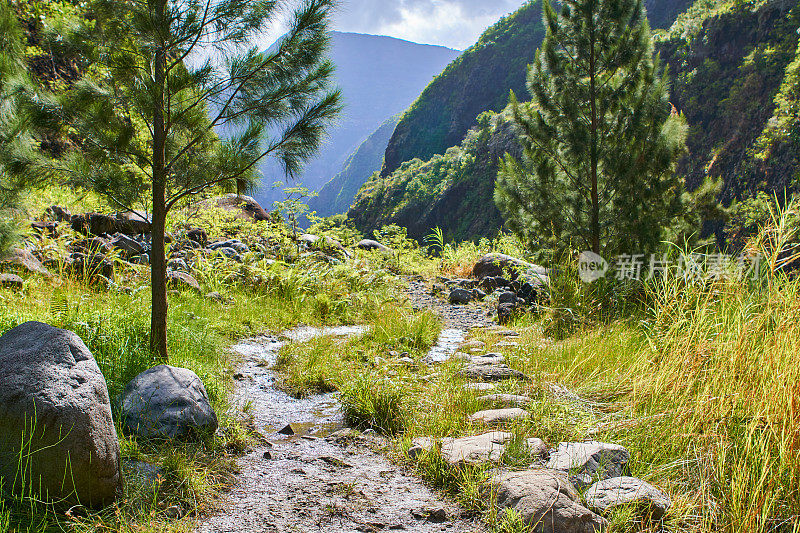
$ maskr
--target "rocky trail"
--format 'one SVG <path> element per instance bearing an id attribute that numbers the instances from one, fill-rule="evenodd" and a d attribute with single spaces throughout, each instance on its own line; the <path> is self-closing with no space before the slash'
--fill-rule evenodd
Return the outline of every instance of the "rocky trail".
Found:
<path id="1" fill-rule="evenodd" d="M 305 340 L 318 335 L 346 336 L 362 333 L 363 328 L 303 328 L 288 332 L 280 338 L 265 337 L 244 341 L 233 348 L 242 356 L 243 363 L 236 375 L 235 402 L 252 416 L 258 430 L 267 437 L 238 461 L 238 481 L 213 515 L 200 520 L 199 533 L 271 532 L 358 532 L 391 531 L 436 532 L 440 531 L 467 532 L 483 531 L 482 525 L 474 518 L 466 517 L 458 506 L 442 497 L 409 472 L 390 462 L 380 452 L 386 441 L 376 434 L 360 434 L 346 429 L 335 394 L 319 395 L 304 399 L 293 398 L 275 388 L 275 377 L 271 369 L 285 340 Z M 452 355 L 465 338 L 470 327 L 487 325 L 486 311 L 476 307 L 453 306 L 428 294 L 424 282 L 417 280 L 410 283 L 408 293 L 414 307 L 432 309 L 440 313 L 446 324 L 439 341 L 428 356 L 433 361 L 442 360 Z"/>

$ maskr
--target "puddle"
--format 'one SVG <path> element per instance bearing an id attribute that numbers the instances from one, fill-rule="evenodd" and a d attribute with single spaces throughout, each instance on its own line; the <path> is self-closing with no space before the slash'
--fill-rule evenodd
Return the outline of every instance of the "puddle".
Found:
<path id="1" fill-rule="evenodd" d="M 436 344 L 425 357 L 426 362 L 436 363 L 448 360 L 456 351 L 463 342 L 465 338 L 465 332 L 459 329 L 444 329 L 441 332 Z"/>
<path id="2" fill-rule="evenodd" d="M 280 349 L 289 341 L 304 342 L 319 336 L 333 336 L 342 337 L 360 335 L 369 329 L 364 326 L 344 326 L 323 328 L 303 327 L 285 332 L 278 338 L 272 336 L 260 337 L 245 340 L 233 346 L 232 350 L 242 356 L 244 360 L 239 372 L 244 377 L 236 383 L 235 397 L 242 408 L 251 413 L 258 427 L 267 432 L 274 432 L 291 423 L 297 437 L 308 435 L 323 437 L 345 426 L 335 393 L 322 394 L 300 399 L 294 397 L 276 388 L 276 376 L 272 369 L 277 359 Z"/>

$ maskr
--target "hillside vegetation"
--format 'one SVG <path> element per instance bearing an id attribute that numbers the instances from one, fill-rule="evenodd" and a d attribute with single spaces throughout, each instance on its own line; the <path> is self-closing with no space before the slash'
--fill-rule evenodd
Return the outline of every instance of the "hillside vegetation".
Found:
<path id="1" fill-rule="evenodd" d="M 721 200 L 726 204 L 754 196 L 759 191 L 778 192 L 796 187 L 798 167 L 798 77 L 800 73 L 797 29 L 800 25 L 800 7 L 795 3 L 777 0 L 741 2 L 713 1 L 699 2 L 679 18 L 671 29 L 656 36 L 656 49 L 669 70 L 672 83 L 671 100 L 676 109 L 685 114 L 689 125 L 688 152 L 677 170 L 685 176 L 688 190 L 696 189 L 708 177 L 722 180 Z M 403 220 L 401 204 L 436 206 L 440 198 L 452 196 L 449 213 L 460 213 L 467 218 L 445 218 L 416 223 L 413 235 L 422 235 L 438 224 L 450 235 L 466 238 L 492 237 L 499 224 L 484 227 L 481 223 L 487 210 L 492 217 L 494 206 L 481 202 L 494 187 L 495 173 L 486 170 L 496 162 L 487 159 L 481 172 L 462 172 L 460 182 L 470 181 L 473 185 L 458 193 L 448 190 L 452 183 L 443 185 L 434 194 L 403 199 L 401 188 L 414 179 L 413 172 L 421 164 L 406 164 L 380 180 L 373 178 L 362 190 L 351 215 L 362 230 L 373 229 L 376 222 L 389 223 Z M 485 206 L 478 212 L 458 207 L 478 204 Z M 448 160 L 446 154 L 429 160 Z M 518 94 L 519 98 L 528 97 L 526 91 Z M 496 140 L 507 146 L 509 141 Z"/>
<path id="2" fill-rule="evenodd" d="M 510 90 L 521 96 L 525 94 L 526 66 L 531 63 L 545 35 L 542 19 L 541 0 L 532 0 L 510 15 L 500 20 L 486 31 L 477 42 L 446 68 L 422 93 L 401 119 L 386 149 L 385 160 L 381 175 L 386 177 L 403 163 L 415 158 L 426 160 L 435 154 L 443 154 L 449 147 L 458 145 L 479 114 L 489 110 L 498 112 L 505 108 Z M 645 2 L 652 28 L 668 28 L 689 3 L 688 0 L 649 0 Z"/>

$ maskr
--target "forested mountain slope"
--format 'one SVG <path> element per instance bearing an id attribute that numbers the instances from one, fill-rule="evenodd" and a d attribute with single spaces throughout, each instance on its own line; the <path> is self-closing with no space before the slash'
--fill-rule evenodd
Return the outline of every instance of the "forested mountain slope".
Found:
<path id="1" fill-rule="evenodd" d="M 784 0 L 750 2 L 700 1 L 680 17 L 670 31 L 657 36 L 657 50 L 672 74 L 672 104 L 686 115 L 690 128 L 687 153 L 678 170 L 687 176 L 688 189 L 696 188 L 706 177 L 722 178 L 723 183 L 722 199 L 727 205 L 731 200 L 746 198 L 759 190 L 782 192 L 784 188 L 796 186 L 800 148 L 800 62 L 797 31 L 800 26 L 800 5 Z M 481 126 L 479 137 L 488 133 L 490 139 L 467 150 L 482 162 L 476 166 L 463 166 L 462 147 L 423 161 L 407 162 L 381 179 L 375 177 L 362 189 L 350 214 L 360 229 L 367 230 L 392 222 L 409 226 L 409 235 L 419 238 L 438 225 L 453 239 L 493 236 L 503 224 L 491 200 L 498 161 L 504 150 L 486 150 L 485 146 L 504 146 L 510 150 L 516 149 L 513 137 L 503 128 Z M 429 168 L 460 169 L 446 178 L 433 178 Z M 529 99 L 526 91 L 518 94 Z"/>
<path id="2" fill-rule="evenodd" d="M 522 97 L 528 94 L 525 89 L 526 67 L 532 62 L 545 34 L 542 19 L 541 0 L 534 0 L 527 3 L 514 13 L 500 20 L 483 34 L 477 42 L 452 63 L 431 83 L 402 117 L 387 147 L 382 175 L 386 176 L 405 162 L 414 158 L 427 159 L 436 154 L 443 154 L 446 149 L 461 142 L 469 128 L 475 125 L 475 117 L 487 110 L 498 112 L 506 106 L 510 89 Z M 646 0 L 650 23 L 653 28 L 668 28 L 689 3 L 689 0 Z"/>

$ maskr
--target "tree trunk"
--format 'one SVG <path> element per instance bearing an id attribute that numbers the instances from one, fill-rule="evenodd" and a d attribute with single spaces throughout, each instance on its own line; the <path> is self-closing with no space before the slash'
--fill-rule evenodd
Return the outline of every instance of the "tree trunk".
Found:
<path id="1" fill-rule="evenodd" d="M 153 357 L 163 362 L 168 362 L 167 339 L 167 317 L 168 307 L 166 285 L 165 227 L 166 221 L 166 183 L 167 179 L 166 162 L 166 148 L 167 128 L 164 117 L 164 96 L 166 76 L 166 58 L 163 46 L 156 49 L 154 60 L 153 131 L 152 184 L 152 194 L 153 214 L 151 240 L 151 330 L 150 346 Z M 164 24 L 166 9 L 166 2 L 161 0 L 157 3 L 156 14 L 159 24 Z"/>

